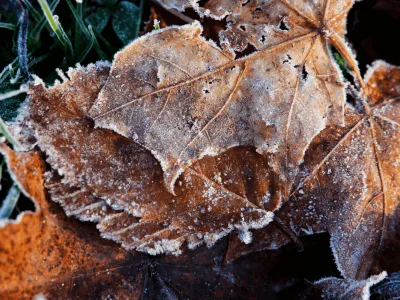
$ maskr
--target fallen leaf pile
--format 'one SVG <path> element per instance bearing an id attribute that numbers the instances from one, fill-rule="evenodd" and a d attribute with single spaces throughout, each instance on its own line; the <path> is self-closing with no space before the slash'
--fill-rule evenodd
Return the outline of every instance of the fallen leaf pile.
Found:
<path id="1" fill-rule="evenodd" d="M 69 69 L 63 80 L 48 88 L 38 77 L 30 86 L 29 98 L 15 124 L 10 124 L 29 152 L 14 152 L 3 143 L 0 150 L 7 158 L 9 170 L 25 194 L 36 203 L 37 212 L 20 215 L 16 221 L 0 221 L 0 297 L 28 298 L 41 293 L 48 297 L 73 298 L 83 295 L 94 297 L 138 298 L 144 295 L 150 298 L 175 299 L 182 297 L 242 297 L 255 298 L 272 292 L 263 282 L 267 262 L 262 257 L 292 241 L 301 249 L 300 236 L 328 232 L 336 265 L 344 279 L 326 277 L 311 286 L 316 294 L 334 298 L 346 295 L 347 299 L 368 299 L 372 286 L 400 267 L 400 186 L 400 68 L 377 60 L 362 79 L 354 56 L 344 40 L 347 14 L 354 2 L 346 0 L 325 0 L 306 2 L 294 0 L 252 1 L 210 0 L 201 5 L 195 0 L 158 0 L 166 8 L 182 10 L 191 6 L 202 17 L 226 19 L 226 28 L 219 33 L 219 44 L 204 39 L 200 22 L 155 31 L 141 37 L 116 54 L 112 64 L 101 62 Z M 331 53 L 332 46 L 343 56 L 354 76 L 353 98 L 346 102 L 346 82 Z M 259 251 L 259 262 L 252 264 L 240 263 L 238 259 Z M 99 234 L 91 226 L 68 217 L 96 223 Z M 251 48 L 255 51 L 249 55 L 240 57 L 240 53 Z M 168 254 L 156 258 L 147 255 Z"/>

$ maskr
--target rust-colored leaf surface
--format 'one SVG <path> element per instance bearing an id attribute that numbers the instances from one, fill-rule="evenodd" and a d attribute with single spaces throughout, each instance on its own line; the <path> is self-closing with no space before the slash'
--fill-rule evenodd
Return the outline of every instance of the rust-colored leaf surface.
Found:
<path id="1" fill-rule="evenodd" d="M 215 43 L 207 41 L 201 36 L 202 29 L 199 23 L 168 29 L 149 34 L 132 43 L 116 55 L 107 81 L 90 111 L 97 127 L 108 128 L 138 143 L 150 151 L 161 164 L 166 185 L 170 192 L 174 194 L 175 182 L 181 173 L 196 161 L 207 155 L 217 155 L 235 146 L 254 146 L 258 152 L 269 159 L 269 164 L 280 177 L 284 199 L 288 197 L 291 185 L 306 150 L 313 138 L 329 124 L 343 125 L 343 113 L 345 98 L 345 84 L 339 70 L 330 53 L 329 45 L 335 45 L 358 74 L 355 62 L 336 27 L 344 21 L 352 1 L 322 1 L 315 10 L 319 15 L 312 15 L 305 3 L 267 2 L 265 9 L 270 12 L 257 21 L 266 32 L 262 43 L 255 45 L 257 51 L 249 56 L 234 60 L 234 50 L 239 50 L 241 42 L 230 40 L 229 36 L 237 38 L 238 32 L 221 33 L 223 50 L 219 49 Z M 249 24 L 255 21 L 252 12 L 247 12 L 256 2 L 250 2 L 237 11 L 238 16 L 253 18 Z M 244 28 L 246 41 L 251 37 L 258 38 L 252 30 Z M 290 27 L 287 31 L 279 29 L 279 23 L 286 20 Z"/>
<path id="2" fill-rule="evenodd" d="M 364 279 L 370 274 L 376 274 L 384 270 L 395 271 L 400 268 L 399 254 L 400 198 L 399 164 L 400 150 L 400 92 L 398 83 L 400 79 L 400 68 L 378 61 L 371 67 L 366 76 L 366 87 L 358 102 L 358 109 L 348 109 L 346 113 L 346 128 L 330 127 L 320 134 L 311 144 L 290 199 L 276 214 L 299 235 L 310 234 L 327 231 L 331 234 L 331 246 L 339 269 L 346 278 Z M 249 252 L 266 248 L 273 249 L 289 241 L 284 235 L 276 236 L 276 231 L 269 227 L 256 233 L 254 238 L 256 242 L 248 246 L 244 246 L 232 239 L 230 251 L 227 255 L 228 260 Z"/>
<path id="3" fill-rule="evenodd" d="M 93 226 L 79 222 L 73 218 L 68 218 L 56 203 L 47 200 L 43 184 L 44 163 L 39 152 L 16 153 L 2 144 L 1 151 L 7 158 L 10 171 L 26 194 L 35 202 L 37 211 L 20 217 L 16 222 L 5 224 L 0 230 L 0 299 L 32 299 L 38 294 L 50 299 L 75 299 L 83 297 L 87 299 L 146 299 L 215 298 L 229 297 L 238 299 L 244 297 L 254 299 L 259 295 L 266 295 L 270 293 L 268 286 L 262 286 L 266 274 L 262 272 L 266 267 L 251 262 L 223 267 L 222 263 L 227 241 L 217 244 L 211 251 L 206 248 L 186 252 L 177 258 L 172 256 L 154 258 L 135 252 L 128 252 L 116 244 L 101 238 Z M 249 277 L 249 270 L 254 274 Z M 57 183 L 53 177 L 53 184 Z"/>
<path id="4" fill-rule="evenodd" d="M 136 249 L 153 254 L 168 253 L 179 254 L 182 244 L 186 241 L 191 249 L 205 242 L 208 246 L 235 229 L 246 242 L 251 242 L 248 229 L 265 227 L 272 219 L 272 213 L 279 204 L 279 194 L 274 193 L 274 178 L 267 176 L 271 170 L 261 156 L 247 148 L 233 149 L 217 157 L 208 157 L 197 162 L 187 169 L 177 184 L 176 195 L 172 195 L 164 187 L 161 168 L 151 153 L 132 140 L 119 135 L 111 130 L 95 128 L 88 111 L 98 94 L 108 75 L 109 65 L 99 64 L 83 68 L 72 69 L 67 73 L 71 79 L 47 89 L 40 83 L 31 87 L 30 99 L 25 118 L 37 140 L 37 144 L 47 157 L 47 161 L 55 171 L 48 173 L 46 185 L 54 201 L 61 204 L 69 216 L 75 216 L 82 220 L 97 222 L 103 236 L 117 241 L 127 249 Z"/>
<path id="5" fill-rule="evenodd" d="M 382 280 L 386 273 L 400 270 L 400 232 L 400 68 L 377 61 L 362 79 L 355 60 L 344 40 L 346 16 L 353 4 L 351 0 L 302 1 L 298 0 L 244 1 L 210 0 L 158 0 L 164 7 L 181 11 L 190 7 L 202 16 L 225 20 L 226 28 L 219 33 L 219 45 L 202 37 L 200 22 L 153 31 L 138 39 L 116 54 L 112 64 L 104 62 L 71 68 L 54 86 L 48 87 L 38 78 L 30 84 L 29 97 L 11 130 L 29 152 L 14 152 L 4 144 L 0 144 L 0 151 L 6 157 L 9 171 L 24 193 L 35 202 L 36 211 L 22 214 L 14 221 L 0 221 L 0 298 L 31 298 L 41 293 L 50 298 L 74 299 L 79 297 L 131 299 L 230 298 L 267 298 L 292 281 L 278 282 L 272 291 L 270 269 L 279 255 L 277 250 L 292 241 L 301 250 L 304 236 L 328 231 L 335 265 L 344 279 L 325 278 L 312 285 L 316 296 L 348 299 L 367 298 L 371 286 Z M 347 84 L 331 54 L 331 46 L 337 49 L 352 70 L 361 88 L 351 86 L 352 98 L 346 103 L 345 88 Z"/>

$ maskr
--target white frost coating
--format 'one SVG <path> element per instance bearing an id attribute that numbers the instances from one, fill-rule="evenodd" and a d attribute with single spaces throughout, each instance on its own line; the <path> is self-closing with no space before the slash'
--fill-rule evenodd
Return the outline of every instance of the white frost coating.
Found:
<path id="1" fill-rule="evenodd" d="M 36 86 L 42 85 L 43 87 L 45 86 L 44 82 L 41 78 L 34 74 L 32 76 L 34 80 L 32 83 Z"/>
<path id="2" fill-rule="evenodd" d="M 221 20 L 225 18 L 227 16 L 231 14 L 231 12 L 225 10 L 225 12 L 219 16 L 212 13 L 209 9 L 205 9 L 203 8 L 198 4 L 199 0 L 186 0 L 182 1 L 178 0 L 171 1 L 171 0 L 167 1 L 163 0 L 157 0 L 161 5 L 168 9 L 175 9 L 180 12 L 186 11 L 185 10 L 190 7 L 202 18 L 207 17 L 217 20 Z"/>
<path id="3" fill-rule="evenodd" d="M 248 231 L 242 231 L 241 233 L 240 231 L 238 236 L 240 240 L 246 244 L 250 244 L 252 241 L 252 232 Z"/>
<path id="4" fill-rule="evenodd" d="M 382 281 L 387 276 L 387 272 L 384 271 L 378 275 L 374 275 L 365 280 L 359 281 L 354 280 L 350 279 L 341 279 L 333 277 L 323 278 L 313 283 L 316 285 L 320 285 L 322 288 L 324 293 L 323 296 L 334 298 L 340 296 L 344 298 L 358 295 L 361 291 L 361 300 L 370 300 L 370 288 L 374 285 Z"/>
<path id="5" fill-rule="evenodd" d="M 344 77 L 339 65 L 336 61 L 330 48 L 328 45 L 328 41 L 326 41 L 326 49 L 328 49 L 328 53 L 332 63 L 335 69 L 337 74 L 338 74 L 340 79 L 343 84 L 344 82 L 345 87 L 349 86 L 350 84 Z M 347 93 L 344 93 L 343 103 L 346 103 L 347 97 Z M 355 57 L 356 56 L 352 57 L 355 58 Z"/>
<path id="6" fill-rule="evenodd" d="M 334 238 L 333 234 L 331 234 L 330 239 L 330 248 L 334 257 L 335 264 L 338 270 L 343 277 L 347 277 L 345 276 L 345 272 L 341 265 L 339 261 L 339 255 L 338 251 L 333 243 L 334 242 Z"/>
<path id="7" fill-rule="evenodd" d="M 114 54 L 114 61 L 117 57 L 117 56 L 124 52 L 126 49 L 132 46 L 132 44 L 140 43 L 142 41 L 153 35 L 157 35 L 165 31 L 172 29 L 188 28 L 199 29 L 200 31 L 200 35 L 203 31 L 203 28 L 200 22 L 196 20 L 191 24 L 179 25 L 174 25 L 163 28 L 158 30 L 152 31 L 134 40 L 130 43 Z"/>
<path id="8" fill-rule="evenodd" d="M 173 240 L 163 239 L 157 241 L 153 243 L 147 243 L 137 246 L 136 250 L 139 251 L 147 253 L 154 256 L 157 255 L 165 253 L 170 254 L 172 254 L 176 256 L 180 255 L 182 253 L 181 249 L 180 249 L 184 241 L 184 239 L 175 239 Z"/>
<path id="9" fill-rule="evenodd" d="M 201 18 L 208 17 L 217 20 L 222 20 L 227 16 L 231 14 L 230 12 L 226 11 L 221 15 L 219 16 L 212 13 L 211 12 L 209 9 L 204 9 L 202 10 L 198 3 L 198 0 L 190 0 L 191 6 Z"/>
<path id="10" fill-rule="evenodd" d="M 63 83 L 69 81 L 68 78 L 67 78 L 62 70 L 58 68 L 56 68 L 56 71 L 59 77 L 62 79 Z"/>
<path id="11" fill-rule="evenodd" d="M 362 295 L 362 300 L 369 300 L 370 298 L 370 288 L 374 285 L 378 283 L 388 276 L 386 271 L 383 271 L 383 272 L 377 275 L 375 275 L 371 277 L 366 280 L 366 284 L 363 290 Z"/>
<path id="12" fill-rule="evenodd" d="M 184 241 L 187 241 L 189 249 L 194 249 L 203 244 L 210 248 L 219 240 L 234 230 L 238 230 L 239 232 L 243 233 L 242 237 L 244 238 L 241 240 L 247 244 L 250 243 L 252 238 L 249 229 L 259 229 L 264 227 L 270 223 L 273 219 L 274 214 L 271 212 L 266 212 L 264 217 L 254 222 L 242 222 L 236 225 L 230 224 L 227 228 L 211 233 L 208 232 L 195 239 L 191 234 L 183 234 L 180 238 L 171 240 L 165 239 L 157 240 L 152 242 L 148 242 L 135 246 L 135 250 L 147 253 L 151 255 L 157 255 L 165 253 L 176 255 L 181 255 L 181 247 Z M 118 242 L 120 242 L 111 235 L 101 233 L 101 236 Z M 128 245 L 121 244 L 125 247 Z M 154 235 L 156 234 L 146 237 L 148 238 Z M 128 248 L 132 248 L 130 245 Z"/>
<path id="13" fill-rule="evenodd" d="M 367 85 L 367 83 L 370 79 L 376 70 L 380 68 L 391 68 L 395 67 L 395 66 L 386 62 L 382 60 L 377 60 L 372 63 L 372 64 L 367 66 L 367 70 L 365 74 L 364 75 L 364 81 Z"/>
<path id="14" fill-rule="evenodd" d="M 61 70 L 57 69 L 57 71 L 58 75 L 63 79 L 63 83 L 58 80 L 54 80 L 56 81 L 52 85 L 48 87 L 49 90 L 58 89 L 62 89 L 66 87 L 68 83 L 74 80 L 78 72 L 83 71 L 81 72 L 86 72 L 92 68 L 95 69 L 100 69 L 104 67 L 108 67 L 111 66 L 111 62 L 105 61 L 100 60 L 95 63 L 90 63 L 85 67 L 84 67 L 79 63 L 75 64 L 75 68 L 71 67 L 68 68 L 67 73 L 67 77 Z M 41 80 L 38 76 L 34 75 L 36 81 L 36 77 L 41 82 L 44 87 L 46 87 L 42 79 Z"/>
<path id="15" fill-rule="evenodd" d="M 4 228 L 9 225 L 18 225 L 21 221 L 25 215 L 36 215 L 39 211 L 38 212 L 39 206 L 35 203 L 37 202 L 34 202 L 35 208 L 35 212 L 30 211 L 26 211 L 22 212 L 17 216 L 15 220 L 9 219 L 1 219 L 0 222 L 0 229 Z"/>
<path id="16" fill-rule="evenodd" d="M 230 223 L 228 227 L 217 232 L 211 233 L 204 233 L 204 241 L 209 248 L 217 241 L 228 234 L 233 230 L 237 230 L 240 232 L 247 232 L 251 229 L 260 229 L 264 227 L 270 223 L 273 219 L 274 215 L 272 212 L 264 212 L 264 216 L 256 221 L 252 221 L 246 222 L 242 221 L 238 224 L 234 225 Z M 249 241 L 249 239 L 245 241 L 245 243 Z M 251 237 L 246 238 L 251 238 Z"/>
<path id="17" fill-rule="evenodd" d="M 45 295 L 42 293 L 40 293 L 38 294 L 33 297 L 33 300 L 45 300 L 47 299 Z M 77 1 L 78 3 L 78 0 Z"/>

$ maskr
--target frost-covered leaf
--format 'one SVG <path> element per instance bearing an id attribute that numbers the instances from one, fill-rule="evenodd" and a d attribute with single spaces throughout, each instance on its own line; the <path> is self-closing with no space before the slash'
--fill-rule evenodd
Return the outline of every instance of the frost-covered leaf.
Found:
<path id="1" fill-rule="evenodd" d="M 246 145 L 256 147 L 257 151 L 265 156 L 270 156 L 270 164 L 279 175 L 283 184 L 284 199 L 288 196 L 293 179 L 311 140 L 329 124 L 343 125 L 343 109 L 345 97 L 344 83 L 341 75 L 329 52 L 328 43 L 341 43 L 350 63 L 354 61 L 335 30 L 334 24 L 345 19 L 346 13 L 336 14 L 337 5 L 346 3 L 339 1 L 326 8 L 327 14 L 314 25 L 306 26 L 300 13 L 290 10 L 302 23 L 294 28 L 303 28 L 301 33 L 296 33 L 296 29 L 279 35 L 279 39 L 266 38 L 266 46 L 250 56 L 234 61 L 232 54 L 221 50 L 213 43 L 205 40 L 200 36 L 202 29 L 199 23 L 157 31 L 134 42 L 115 56 L 109 79 L 100 94 L 90 113 L 97 126 L 111 129 L 137 142 L 152 152 L 162 166 L 167 188 L 173 193 L 175 182 L 181 172 L 205 155 L 216 155 L 234 146 Z M 274 23 L 275 19 L 263 19 L 264 27 L 269 22 Z M 270 29 L 278 34 L 281 30 L 275 27 Z M 332 19 L 332 26 L 322 25 Z M 276 7 L 271 7 L 272 13 Z"/>
<path id="2" fill-rule="evenodd" d="M 48 299 L 74 299 L 82 297 L 89 299 L 140 299 L 147 298 L 152 299 L 205 298 L 219 298 L 223 296 L 238 299 L 245 297 L 254 299 L 258 293 L 268 294 L 268 286 L 262 287 L 263 280 L 265 280 L 264 267 L 253 263 L 249 266 L 254 275 L 253 279 L 249 280 L 248 264 L 226 267 L 222 266 L 227 240 L 221 242 L 212 249 L 200 248 L 194 251 L 189 251 L 178 257 L 160 257 L 154 258 L 134 252 L 128 252 L 116 244 L 101 238 L 92 226 L 67 217 L 57 204 L 47 200 L 43 184 L 44 162 L 38 152 L 16 153 L 4 145 L 0 145 L 1 152 L 7 157 L 8 166 L 13 177 L 19 184 L 24 193 L 36 202 L 36 212 L 20 215 L 16 221 L 0 223 L 0 299 L 33 299 L 35 295 L 41 294 Z"/>
<path id="3" fill-rule="evenodd" d="M 125 45 L 135 39 L 138 35 L 141 17 L 141 11 L 139 7 L 132 3 L 127 1 L 121 1 L 115 8 L 115 10 L 112 16 L 112 25 L 115 32 L 118 37 L 123 43 Z"/>
<path id="4" fill-rule="evenodd" d="M 374 299 L 396 299 L 400 298 L 400 272 L 395 272 L 397 273 L 390 274 L 390 276 L 388 276 L 383 280 L 377 284 L 372 287 L 371 292 L 371 298 Z"/>
<path id="5" fill-rule="evenodd" d="M 314 288 L 316 291 L 316 295 L 319 295 L 321 298 L 331 300 L 369 300 L 371 295 L 371 288 L 375 285 L 380 283 L 387 276 L 386 272 L 382 272 L 381 274 L 373 276 L 365 280 L 359 281 L 349 279 L 329 278 L 325 278 L 318 281 L 314 283 Z"/>
<path id="6" fill-rule="evenodd" d="M 230 14 L 236 9 L 237 9 L 244 3 L 248 2 L 248 0 L 207 0 L 204 4 L 197 0 L 155 0 L 163 6 L 168 9 L 175 9 L 182 12 L 187 8 L 192 8 L 202 17 L 206 16 L 214 18 L 218 20 L 222 19 L 226 16 Z"/>
<path id="7" fill-rule="evenodd" d="M 210 245 L 233 230 L 239 230 L 247 243 L 251 239 L 245 232 L 252 228 L 260 228 L 268 224 L 272 218 L 272 213 L 279 204 L 279 194 L 275 194 L 273 187 L 273 178 L 268 176 L 271 171 L 266 162 L 261 156 L 246 148 L 233 149 L 215 158 L 207 157 L 189 167 L 180 179 L 176 189 L 176 196 L 169 193 L 164 187 L 161 168 L 150 152 L 143 148 L 133 141 L 107 129 L 95 128 L 88 112 L 108 77 L 109 65 L 102 63 L 84 68 L 70 69 L 68 75 L 71 79 L 47 89 L 40 83 L 31 86 L 30 99 L 25 118 L 32 129 L 40 149 L 45 152 L 49 166 L 58 171 L 47 174 L 47 186 L 53 199 L 62 205 L 68 215 L 91 221 L 99 222 L 98 227 L 104 237 L 115 240 L 120 243 L 127 249 L 136 249 L 154 254 L 166 252 L 178 254 L 182 245 L 186 241 L 191 248 L 205 242 Z M 116 211 L 111 214 L 107 206 L 111 207 Z"/>
<path id="8" fill-rule="evenodd" d="M 400 94 L 399 84 L 400 80 L 400 69 L 378 60 L 365 75 L 366 87 L 360 96 L 359 111 L 349 108 L 346 113 L 346 128 L 331 126 L 321 133 L 312 143 L 296 180 L 296 186 L 289 201 L 275 214 L 300 235 L 310 234 L 327 231 L 331 234 L 331 246 L 339 269 L 345 278 L 364 279 L 370 274 L 376 274 L 384 270 L 392 272 L 397 271 L 400 267 L 399 253 L 400 249 L 400 183 L 398 174 L 400 173 Z M 232 242 L 227 258 L 229 260 L 252 251 L 264 249 L 274 249 L 288 242 L 288 238 L 272 228 L 254 233 L 255 243 L 245 246 Z"/>

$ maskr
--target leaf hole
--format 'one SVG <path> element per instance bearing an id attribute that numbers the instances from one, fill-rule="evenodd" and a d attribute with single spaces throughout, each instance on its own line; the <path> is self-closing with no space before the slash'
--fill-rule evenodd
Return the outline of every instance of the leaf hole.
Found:
<path id="1" fill-rule="evenodd" d="M 308 73 L 306 69 L 305 65 L 303 65 L 301 74 L 302 78 L 302 80 L 306 81 L 308 77 L 309 74 Z"/>
<path id="2" fill-rule="evenodd" d="M 287 59 L 283 60 L 282 64 L 288 63 L 286 64 L 291 64 L 291 60 L 292 60 L 291 56 L 287 54 Z"/>
<path id="3" fill-rule="evenodd" d="M 257 49 L 251 44 L 247 44 L 246 48 L 242 51 L 241 52 L 237 51 L 235 51 L 236 57 L 236 59 L 238 59 L 249 55 L 255 52 L 257 52 Z"/>
<path id="4" fill-rule="evenodd" d="M 278 25 L 278 27 L 277 27 L 279 30 L 288 32 L 290 29 L 290 28 L 285 19 L 282 19 Z"/>
<path id="5" fill-rule="evenodd" d="M 255 12 L 263 12 L 263 9 L 261 7 L 257 7 L 254 11 Z"/>
<path id="6" fill-rule="evenodd" d="M 239 27 L 242 31 L 246 32 L 246 27 L 244 25 L 240 25 Z"/>

